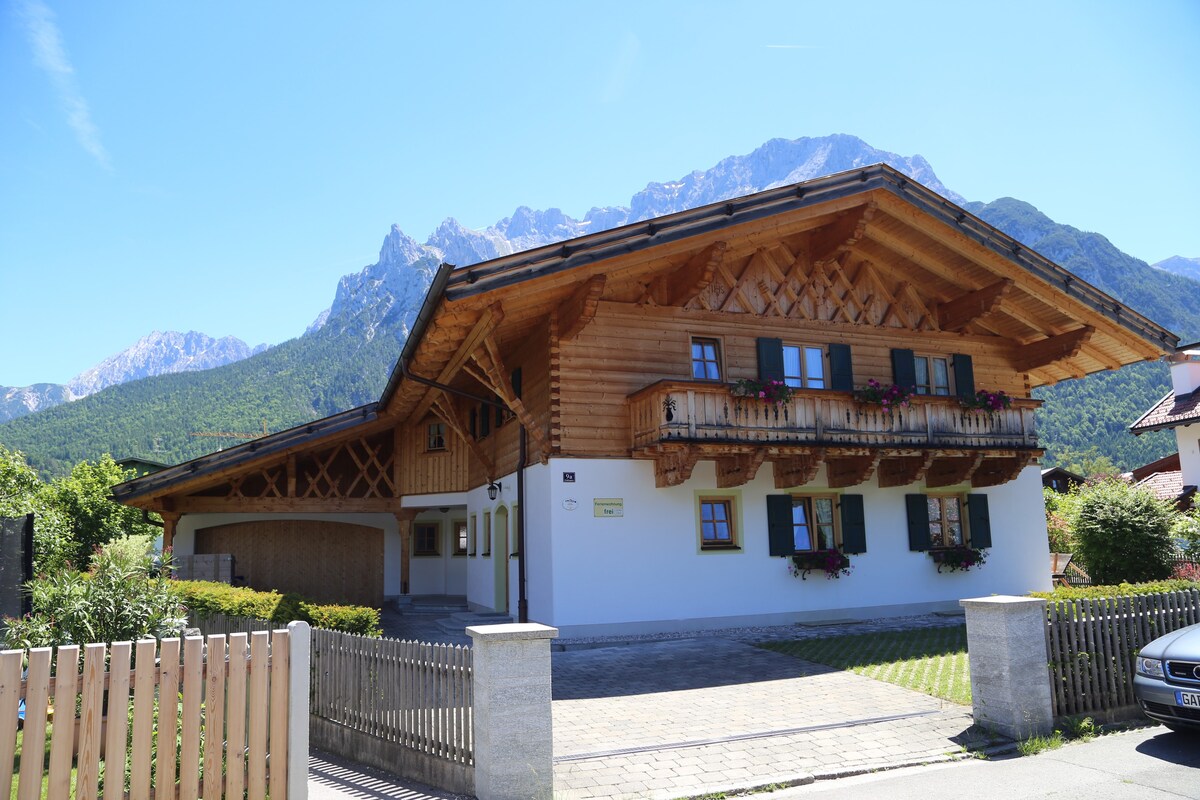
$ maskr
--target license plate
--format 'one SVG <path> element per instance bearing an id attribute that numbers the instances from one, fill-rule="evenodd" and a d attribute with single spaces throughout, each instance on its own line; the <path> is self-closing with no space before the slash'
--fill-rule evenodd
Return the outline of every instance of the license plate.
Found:
<path id="1" fill-rule="evenodd" d="M 1179 691 L 1176 692 L 1177 705 L 1182 707 L 1200 709 L 1200 693 L 1194 693 Z"/>

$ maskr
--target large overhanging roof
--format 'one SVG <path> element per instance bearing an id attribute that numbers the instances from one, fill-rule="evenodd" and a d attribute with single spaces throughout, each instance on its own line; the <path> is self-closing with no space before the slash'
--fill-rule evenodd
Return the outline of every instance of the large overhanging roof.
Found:
<path id="1" fill-rule="evenodd" d="M 190 488 L 245 467 L 370 426 L 388 426 L 430 409 L 433 393 L 428 381 L 479 391 L 478 382 L 459 380 L 464 365 L 483 349 L 485 361 L 519 346 L 551 315 L 584 325 L 599 301 L 685 305 L 707 277 L 727 264 L 759 257 L 838 269 L 866 262 L 898 284 L 927 316 L 925 329 L 1008 341 L 1014 370 L 1026 373 L 1031 387 L 1160 357 L 1177 343 L 1177 336 L 888 165 L 875 165 L 657 218 L 460 268 L 444 265 L 436 274 L 417 319 L 379 402 L 179 465 L 114 488 L 117 500 L 143 500 Z M 504 383 L 499 368 L 490 371 L 496 385 Z"/>

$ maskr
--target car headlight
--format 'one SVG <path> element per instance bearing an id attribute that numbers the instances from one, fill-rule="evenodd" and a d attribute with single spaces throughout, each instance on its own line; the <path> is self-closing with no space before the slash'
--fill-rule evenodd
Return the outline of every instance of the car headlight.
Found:
<path id="1" fill-rule="evenodd" d="M 1160 679 L 1164 679 L 1164 675 L 1163 662 L 1158 659 L 1142 657 L 1139 656 L 1136 661 L 1136 669 L 1139 674 L 1150 677 Z"/>

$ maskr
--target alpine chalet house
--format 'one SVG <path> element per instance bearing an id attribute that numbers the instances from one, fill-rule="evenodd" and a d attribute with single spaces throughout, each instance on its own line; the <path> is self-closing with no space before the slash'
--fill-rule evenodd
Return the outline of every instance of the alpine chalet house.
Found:
<path id="1" fill-rule="evenodd" d="M 230 553 L 248 585 L 297 591 L 324 600 L 379 604 L 392 597 L 431 594 L 465 595 L 473 609 L 511 611 L 575 635 L 878 616 L 956 608 L 958 598 L 1050 588 L 1032 387 L 1162 356 L 1178 342 L 1172 334 L 888 166 L 873 166 L 662 217 L 466 267 L 440 269 L 381 398 L 375 403 L 179 465 L 116 487 L 121 502 L 161 513 L 166 523 L 164 541 L 181 553 Z"/>
<path id="2" fill-rule="evenodd" d="M 1154 430 L 1174 430 L 1178 450 L 1172 454 L 1133 471 L 1133 481 L 1149 489 L 1162 499 L 1172 499 L 1181 510 L 1189 510 L 1195 506 L 1197 487 L 1200 483 L 1200 342 L 1180 347 L 1164 359 L 1170 366 L 1172 390 L 1129 427 L 1135 435 Z"/>

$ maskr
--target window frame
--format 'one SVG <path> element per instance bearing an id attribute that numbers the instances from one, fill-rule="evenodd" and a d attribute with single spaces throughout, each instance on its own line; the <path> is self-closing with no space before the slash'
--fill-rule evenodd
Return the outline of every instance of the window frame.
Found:
<path id="1" fill-rule="evenodd" d="M 481 553 L 481 557 L 490 558 L 492 549 L 491 532 L 491 526 L 492 516 L 490 511 L 484 511 L 481 535 L 483 540 L 483 548 Z"/>
<path id="2" fill-rule="evenodd" d="M 445 422 L 439 421 L 427 422 L 426 439 L 426 447 L 425 452 L 430 453 L 447 451 L 446 426 Z"/>
<path id="3" fill-rule="evenodd" d="M 791 494 L 793 505 L 793 533 L 792 540 L 795 553 L 803 553 L 834 549 L 840 550 L 842 545 L 842 535 L 840 517 L 840 495 L 835 493 L 809 493 L 797 494 Z M 795 509 L 798 504 L 804 505 L 806 509 L 809 546 L 803 550 L 796 545 L 796 532 Z M 827 500 L 830 504 L 830 523 L 817 523 L 816 504 L 817 500 Z M 815 535 L 819 529 L 827 526 L 831 529 L 829 547 L 816 547 Z"/>
<path id="4" fill-rule="evenodd" d="M 937 521 L 942 526 L 941 543 L 935 543 L 933 530 L 934 518 L 929 518 L 927 524 L 930 550 L 943 550 L 958 547 L 967 547 L 971 546 L 967 506 L 967 494 L 955 492 L 925 492 L 927 515 L 928 517 L 929 501 L 937 499 L 941 515 Z M 948 539 L 946 521 L 946 500 L 957 500 L 958 512 L 958 521 L 960 533 L 960 542 L 956 543 Z"/>
<path id="5" fill-rule="evenodd" d="M 696 490 L 694 494 L 694 507 L 697 549 L 700 553 L 729 552 L 742 552 L 741 492 L 705 490 Z M 719 538 L 705 538 L 705 526 L 709 523 L 705 514 L 705 506 L 714 506 L 723 505 L 725 517 L 722 521 L 728 530 L 729 537 L 727 541 Z"/>
<path id="6" fill-rule="evenodd" d="M 782 379 L 789 387 L 796 388 L 822 390 L 830 388 L 830 368 L 827 347 L 804 342 L 788 343 L 781 344 L 782 352 L 783 370 Z M 787 369 L 787 353 L 790 348 L 798 351 L 800 375 L 796 376 L 789 375 Z M 808 351 L 816 351 L 819 357 L 821 366 L 821 374 L 818 378 L 814 378 L 808 374 L 809 363 L 807 357 Z M 815 380 L 819 380 L 820 385 L 812 385 Z"/>
<path id="7" fill-rule="evenodd" d="M 946 397 L 955 395 L 953 359 L 951 355 L 931 353 L 914 353 L 914 382 L 913 389 L 916 394 L 926 396 Z M 944 387 L 945 391 L 935 391 L 942 387 L 934 383 L 935 379 L 934 363 L 938 361 L 944 362 L 945 366 L 946 383 Z M 918 366 L 921 362 L 925 365 L 926 377 L 929 382 L 924 384 L 919 382 L 919 371 Z"/>
<path id="8" fill-rule="evenodd" d="M 414 522 L 412 532 L 412 557 L 441 557 L 441 523 L 436 521 L 427 521 L 425 522 Z M 420 537 L 422 533 L 427 533 L 432 530 L 432 548 L 421 547 Z"/>
<path id="9" fill-rule="evenodd" d="M 474 557 L 478 555 L 477 542 L 477 531 L 478 515 L 474 513 L 470 515 L 468 522 L 468 534 L 469 538 L 468 547 L 470 557 Z"/>
<path id="10" fill-rule="evenodd" d="M 725 380 L 725 371 L 722 340 L 718 337 L 710 336 L 698 336 L 694 335 L 689 337 L 689 357 L 691 365 L 691 380 L 714 382 L 721 382 Z M 711 360 L 704 358 L 697 360 L 694 349 L 698 346 L 712 345 L 713 351 L 713 356 Z M 707 377 L 707 368 L 709 364 L 715 365 L 716 377 Z M 697 364 L 705 365 L 705 375 L 697 376 Z M 702 356 L 706 355 L 702 351 Z"/>
<path id="11" fill-rule="evenodd" d="M 469 551 L 469 526 L 466 519 L 455 519 L 451 521 L 451 556 L 456 557 L 464 557 L 468 555 Z"/>

